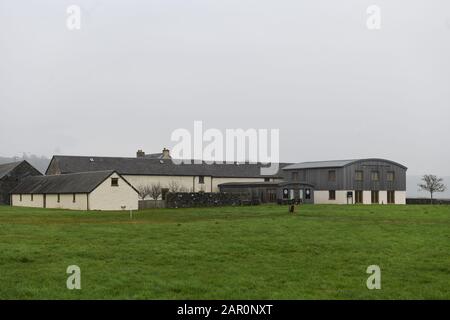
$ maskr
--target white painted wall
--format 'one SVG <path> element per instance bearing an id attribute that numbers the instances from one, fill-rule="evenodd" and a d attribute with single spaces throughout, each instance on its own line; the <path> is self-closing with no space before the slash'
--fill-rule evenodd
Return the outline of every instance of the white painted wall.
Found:
<path id="1" fill-rule="evenodd" d="M 29 194 L 23 194 L 22 197 L 22 201 L 20 201 L 20 195 L 18 194 L 13 194 L 12 197 L 12 205 L 14 206 L 27 207 L 33 207 L 42 208 L 43 206 L 43 195 L 37 194 L 33 195 L 33 201 L 31 201 L 31 195 Z"/>
<path id="2" fill-rule="evenodd" d="M 265 178 L 218 178 L 207 176 L 204 177 L 204 184 L 199 184 L 199 176 L 156 176 L 134 175 L 124 175 L 125 179 L 136 188 L 140 186 L 150 185 L 160 183 L 163 188 L 169 188 L 170 183 L 174 181 L 181 186 L 188 192 L 196 192 L 200 191 L 209 192 L 218 192 L 220 191 L 218 187 L 219 184 L 231 182 L 263 182 Z"/>
<path id="3" fill-rule="evenodd" d="M 372 204 L 371 199 L 371 191 L 363 191 L 363 204 Z"/>
<path id="4" fill-rule="evenodd" d="M 317 190 L 319 191 L 314 191 L 314 203 L 317 204 L 347 204 L 347 192 L 349 191 L 337 190 L 336 193 L 336 199 L 334 200 L 330 200 L 329 197 L 329 191 Z M 351 204 L 351 202 L 348 203 Z"/>
<path id="5" fill-rule="evenodd" d="M 58 198 L 56 194 L 46 194 L 46 208 L 57 208 L 61 209 L 82 210 L 87 210 L 87 194 L 75 194 L 75 202 L 73 202 L 73 194 L 60 194 L 60 202 L 57 202 Z"/>
<path id="6" fill-rule="evenodd" d="M 125 179 L 136 188 L 140 186 L 151 186 L 149 185 L 160 183 L 162 188 L 169 188 L 172 181 L 176 183 L 188 192 L 198 191 L 202 190 L 206 192 L 210 192 L 211 187 L 211 182 L 210 177 L 204 177 L 204 184 L 199 184 L 199 177 L 189 176 L 162 176 L 128 175 L 124 175 Z"/>
<path id="7" fill-rule="evenodd" d="M 387 193 L 387 191 L 379 191 L 379 204 L 388 204 Z"/>
<path id="8" fill-rule="evenodd" d="M 137 210 L 139 198 L 137 192 L 117 174 L 115 172 L 93 191 L 89 195 L 89 210 L 122 210 L 122 206 L 126 206 L 126 210 Z M 111 178 L 119 178 L 119 186 L 111 186 Z"/>
<path id="9" fill-rule="evenodd" d="M 406 191 L 396 191 L 395 194 L 395 204 L 406 205 Z"/>
<path id="10" fill-rule="evenodd" d="M 347 204 L 347 191 L 336 191 L 336 200 L 329 200 L 329 191 L 319 191 L 315 190 L 314 193 L 314 203 L 319 204 Z M 395 204 L 406 204 L 406 191 L 395 191 Z M 387 204 L 387 191 L 380 190 L 379 193 L 379 204 Z M 363 191 L 363 204 L 371 204 L 371 191 Z M 353 201 L 355 201 L 355 191 L 353 191 Z"/>

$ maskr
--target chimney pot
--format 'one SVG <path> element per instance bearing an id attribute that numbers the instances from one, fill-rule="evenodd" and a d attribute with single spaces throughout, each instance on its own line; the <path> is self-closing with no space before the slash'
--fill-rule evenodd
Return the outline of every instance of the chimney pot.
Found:
<path id="1" fill-rule="evenodd" d="M 139 158 L 145 157 L 145 152 L 143 150 L 139 149 L 136 154 L 136 157 Z"/>
<path id="2" fill-rule="evenodd" d="M 170 153 L 169 149 L 165 148 L 164 148 L 162 152 L 162 158 L 165 159 L 171 159 Z"/>

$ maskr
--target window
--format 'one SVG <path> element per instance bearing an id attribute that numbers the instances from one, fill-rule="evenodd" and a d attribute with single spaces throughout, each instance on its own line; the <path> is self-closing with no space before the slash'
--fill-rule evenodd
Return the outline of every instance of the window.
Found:
<path id="1" fill-rule="evenodd" d="M 328 181 L 333 182 L 337 181 L 336 180 L 336 171 L 334 170 L 330 170 L 328 173 Z"/>
<path id="2" fill-rule="evenodd" d="M 289 190 L 286 188 L 284 188 L 283 191 L 283 199 L 288 199 L 289 195 Z"/>
<path id="3" fill-rule="evenodd" d="M 60 203 L 60 194 L 57 194 L 57 203 Z"/>
<path id="4" fill-rule="evenodd" d="M 336 191 L 334 190 L 330 190 L 329 193 L 329 200 L 336 200 Z"/>
<path id="5" fill-rule="evenodd" d="M 374 181 L 379 181 L 379 172 L 377 171 L 372 171 L 371 176 L 371 180 Z"/>
<path id="6" fill-rule="evenodd" d="M 305 199 L 309 199 L 307 200 L 311 199 L 311 189 L 307 188 L 306 190 L 305 188 Z"/>
<path id="7" fill-rule="evenodd" d="M 359 170 L 355 172 L 355 180 L 358 181 L 363 181 L 364 175 L 363 176 L 363 171 Z"/>
<path id="8" fill-rule="evenodd" d="M 204 176 L 199 176 L 199 184 L 204 184 Z"/>
<path id="9" fill-rule="evenodd" d="M 20 203 L 22 200 L 22 194 L 20 194 L 19 199 Z"/>
<path id="10" fill-rule="evenodd" d="M 388 191 L 387 194 L 387 200 L 388 204 L 395 204 L 395 191 Z"/>
<path id="11" fill-rule="evenodd" d="M 302 200 L 303 200 L 304 196 L 304 190 L 303 189 L 299 189 L 299 199 Z"/>
<path id="12" fill-rule="evenodd" d="M 30 195 L 31 201 L 34 201 L 34 195 L 32 194 Z"/>
<path id="13" fill-rule="evenodd" d="M 264 178 L 265 183 L 266 182 L 270 182 L 270 178 Z"/>
<path id="14" fill-rule="evenodd" d="M 73 203 L 77 202 L 76 201 L 76 195 L 74 192 L 73 197 Z"/>
<path id="15" fill-rule="evenodd" d="M 388 173 L 387 171 L 387 181 L 392 182 L 395 180 L 395 173 L 393 171 L 389 171 Z"/>
<path id="16" fill-rule="evenodd" d="M 119 179 L 117 178 L 111 178 L 111 186 L 115 187 L 119 186 Z"/>
<path id="17" fill-rule="evenodd" d="M 372 191 L 371 194 L 371 203 L 374 204 L 378 204 L 379 202 L 379 191 Z"/>
<path id="18" fill-rule="evenodd" d="M 363 202 L 363 191 L 355 191 L 355 203 L 358 204 L 362 204 Z"/>

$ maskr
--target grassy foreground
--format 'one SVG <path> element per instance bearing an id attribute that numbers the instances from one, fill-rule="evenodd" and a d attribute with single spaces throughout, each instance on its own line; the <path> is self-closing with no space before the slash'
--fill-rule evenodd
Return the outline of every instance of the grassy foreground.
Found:
<path id="1" fill-rule="evenodd" d="M 79 212 L 58 210 L 0 207 L 0 299 L 397 299 L 450 299 L 450 206 L 336 206 L 304 205 L 292 216 L 285 206 L 274 206 L 147 210 L 136 213 L 131 221 L 128 212 Z M 366 285 L 368 265 L 380 265 L 382 290 L 367 290 Z M 70 265 L 78 265 L 81 269 L 81 290 L 68 290 L 66 268 Z"/>

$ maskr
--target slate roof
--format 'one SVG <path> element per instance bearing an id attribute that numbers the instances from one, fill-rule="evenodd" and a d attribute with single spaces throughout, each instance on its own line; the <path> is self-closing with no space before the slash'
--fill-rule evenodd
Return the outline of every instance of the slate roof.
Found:
<path id="1" fill-rule="evenodd" d="M 31 176 L 26 178 L 15 188 L 11 192 L 11 194 L 54 194 L 77 193 L 90 193 L 99 185 L 109 177 L 115 171 L 111 170 L 106 171 L 88 172 L 70 174 L 43 176 Z"/>
<path id="2" fill-rule="evenodd" d="M 389 160 L 383 159 L 371 158 L 366 159 L 362 159 L 342 160 L 320 161 L 309 162 L 305 162 L 293 164 L 284 167 L 284 170 L 301 169 L 305 169 L 326 168 L 336 168 L 345 167 L 359 161 L 372 161 L 370 160 L 388 162 L 406 169 L 406 167 L 398 163 Z"/>
<path id="3" fill-rule="evenodd" d="M 151 154 L 146 154 L 144 157 L 148 159 L 162 159 L 163 157 L 163 153 L 153 153 Z"/>
<path id="4" fill-rule="evenodd" d="M 1 179 L 14 169 L 24 161 L 19 161 L 17 162 L 2 164 L 0 164 L 0 179 Z"/>
<path id="5" fill-rule="evenodd" d="M 201 164 L 176 164 L 170 159 L 127 158 L 121 157 L 101 157 L 79 156 L 60 156 L 56 155 L 52 159 L 47 174 L 54 161 L 62 174 L 78 172 L 100 171 L 107 170 L 114 170 L 123 175 L 154 175 L 177 176 L 197 176 L 201 175 L 205 176 L 222 177 L 248 177 L 252 178 L 261 177 L 271 177 L 269 176 L 262 176 L 260 171 L 262 164 L 217 164 L 208 164 L 204 162 Z M 281 169 L 277 174 L 273 176 L 277 177 L 281 176 Z M 280 163 L 280 169 L 288 164 Z"/>

